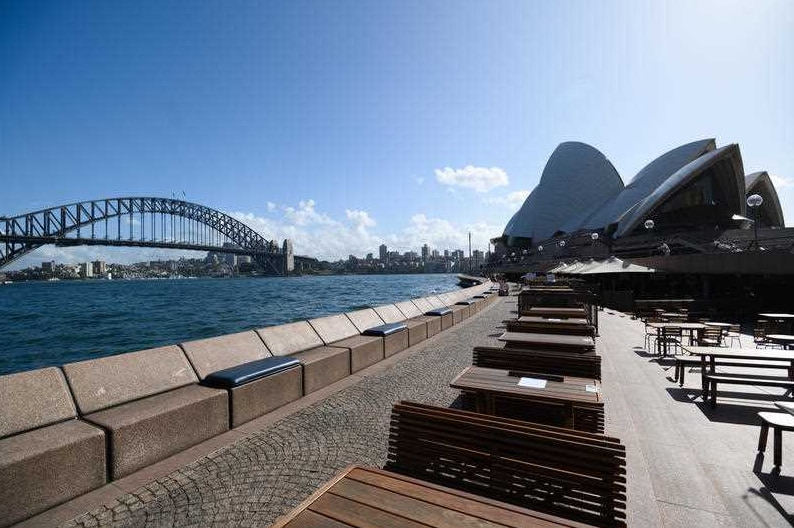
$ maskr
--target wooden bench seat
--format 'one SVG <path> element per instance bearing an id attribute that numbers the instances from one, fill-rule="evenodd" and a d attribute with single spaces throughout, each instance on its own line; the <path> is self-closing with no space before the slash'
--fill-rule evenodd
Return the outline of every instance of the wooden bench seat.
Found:
<path id="1" fill-rule="evenodd" d="M 582 325 L 580 326 L 566 325 L 565 326 L 553 323 L 524 322 L 513 320 L 506 320 L 504 322 L 508 331 L 515 332 L 529 332 L 550 334 L 577 335 L 596 337 L 595 327 L 591 325 Z"/>
<path id="2" fill-rule="evenodd" d="M 715 373 L 713 374 L 707 373 L 704 376 L 708 390 L 704 398 L 708 397 L 712 409 L 716 407 L 717 389 L 718 384 L 748 385 L 780 387 L 790 390 L 794 390 L 794 379 L 787 377 L 778 377 L 758 375 Z"/>
<path id="3" fill-rule="evenodd" d="M 506 370 L 517 370 L 541 372 L 547 374 L 601 379 L 601 357 L 597 355 L 585 355 L 578 353 L 491 347 L 482 346 L 473 348 L 473 359 L 472 364 L 476 366 Z"/>
<path id="4" fill-rule="evenodd" d="M 746 367 L 759 368 L 782 369 L 787 369 L 791 368 L 790 362 L 778 362 L 762 360 L 752 360 L 730 361 L 715 359 L 716 366 L 727 367 Z M 702 363 L 701 358 L 696 356 L 674 356 L 674 381 L 678 381 L 680 386 L 683 386 L 685 379 L 685 374 L 686 368 L 700 367 Z"/>
<path id="5" fill-rule="evenodd" d="M 466 411 L 405 402 L 393 406 L 389 442 L 388 459 L 385 469 L 453 488 L 597 526 L 625 526 L 625 447 L 616 439 L 597 434 L 483 415 Z"/>

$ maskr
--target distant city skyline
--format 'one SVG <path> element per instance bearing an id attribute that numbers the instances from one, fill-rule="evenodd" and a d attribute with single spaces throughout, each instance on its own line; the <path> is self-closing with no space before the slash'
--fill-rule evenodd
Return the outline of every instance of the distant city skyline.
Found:
<path id="1" fill-rule="evenodd" d="M 487 250 L 487 240 L 498 235 L 537 182 L 549 155 L 561 141 L 583 141 L 605 153 L 625 182 L 659 153 L 689 141 L 714 137 L 719 144 L 740 143 L 745 173 L 766 170 L 774 180 L 787 222 L 794 222 L 794 66 L 794 3 L 781 0 L 750 2 L 692 1 L 640 2 L 619 0 L 604 2 L 504 2 L 499 4 L 447 2 L 239 2 L 232 9 L 222 4 L 10 2 L 0 3 L 0 217 L 83 200 L 124 196 L 175 196 L 226 212 L 273 240 L 293 239 L 295 253 L 332 261 L 371 252 L 383 242 L 399 251 L 421 251 L 421 246 L 468 248 L 467 235 L 472 232 L 472 249 Z M 68 248 L 45 247 L 13 264 L 14 269 L 47 260 L 129 262 L 177 257 L 181 254 L 163 250 L 86 247 Z"/>

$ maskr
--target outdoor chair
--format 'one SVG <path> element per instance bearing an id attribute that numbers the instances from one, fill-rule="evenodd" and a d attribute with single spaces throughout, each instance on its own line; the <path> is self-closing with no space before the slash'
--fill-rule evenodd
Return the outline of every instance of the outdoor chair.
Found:
<path id="1" fill-rule="evenodd" d="M 648 317 L 645 321 L 645 338 L 644 345 L 646 350 L 649 350 L 651 346 L 651 342 L 657 338 L 658 333 L 656 328 L 649 325 L 653 323 L 658 323 L 662 322 L 661 318 L 655 317 Z"/>
<path id="2" fill-rule="evenodd" d="M 678 327 L 669 326 L 671 327 L 663 327 L 658 329 L 658 333 L 656 339 L 656 351 L 661 356 L 667 356 L 671 350 L 675 353 L 676 348 L 681 351 L 682 335 L 682 329 Z"/>
<path id="3" fill-rule="evenodd" d="M 770 331 L 770 326 L 768 322 L 769 321 L 759 320 L 754 328 L 753 335 L 753 340 L 756 348 L 778 348 L 779 345 L 768 340 L 767 335 L 769 333 L 775 333 Z"/>
<path id="4" fill-rule="evenodd" d="M 738 348 L 742 348 L 741 337 L 741 330 L 739 324 L 732 324 L 724 336 L 724 340 L 729 340 L 729 346 L 733 347 L 734 343 L 738 343 Z"/>
<path id="5" fill-rule="evenodd" d="M 720 328 L 712 327 L 707 327 L 700 332 L 698 338 L 698 346 L 716 347 L 722 345 L 722 331 Z"/>

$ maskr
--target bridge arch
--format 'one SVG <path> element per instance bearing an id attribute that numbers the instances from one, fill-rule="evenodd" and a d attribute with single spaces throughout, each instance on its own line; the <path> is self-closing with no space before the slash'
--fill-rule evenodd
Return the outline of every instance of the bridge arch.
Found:
<path id="1" fill-rule="evenodd" d="M 46 244 L 62 246 L 93 245 L 152 247 L 206 251 L 219 251 L 250 255 L 260 267 L 276 274 L 284 274 L 284 256 L 278 244 L 264 237 L 242 222 L 224 213 L 203 205 L 171 198 L 145 197 L 122 197 L 78 202 L 57 206 L 12 217 L 0 217 L 0 268 Z M 96 237 L 97 226 L 104 227 L 104 237 Z M 91 229 L 90 237 L 81 236 L 85 229 Z M 115 227 L 115 238 L 109 236 L 109 231 Z M 238 247 L 222 246 L 228 242 Z M 109 225 L 110 220 L 115 220 L 116 226 Z"/>

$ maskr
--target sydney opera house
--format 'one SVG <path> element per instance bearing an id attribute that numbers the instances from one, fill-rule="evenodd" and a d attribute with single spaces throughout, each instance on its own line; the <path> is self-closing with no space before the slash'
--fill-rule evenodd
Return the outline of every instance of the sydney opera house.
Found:
<path id="1" fill-rule="evenodd" d="M 745 283 L 754 283 L 756 277 L 794 274 L 794 229 L 786 229 L 780 202 L 772 180 L 767 172 L 745 173 L 740 147 L 736 143 L 718 147 L 714 139 L 704 139 L 682 145 L 663 154 L 646 165 L 626 185 L 608 158 L 592 146 L 577 142 L 562 143 L 552 153 L 537 185 L 520 208 L 507 223 L 502 236 L 492 240 L 497 249 L 491 264 L 494 271 L 521 273 L 529 271 L 545 271 L 566 263 L 619 258 L 664 273 L 664 282 L 697 276 L 698 289 L 711 274 L 746 278 Z"/>

